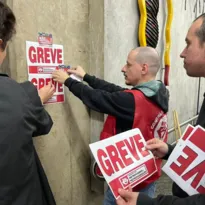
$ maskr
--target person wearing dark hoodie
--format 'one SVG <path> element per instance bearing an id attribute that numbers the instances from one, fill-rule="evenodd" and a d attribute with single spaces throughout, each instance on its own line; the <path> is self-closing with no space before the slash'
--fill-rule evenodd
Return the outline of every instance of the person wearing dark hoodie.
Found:
<path id="1" fill-rule="evenodd" d="M 100 140 L 107 138 L 134 128 L 139 128 L 146 140 L 156 137 L 167 141 L 167 118 L 166 114 L 168 110 L 168 91 L 162 82 L 155 80 L 158 71 L 160 67 L 160 59 L 156 50 L 150 47 L 138 47 L 138 48 L 131 50 L 128 56 L 126 65 L 121 69 L 125 77 L 125 83 L 133 87 L 131 90 L 127 89 L 86 74 L 82 67 L 79 66 L 66 72 L 58 70 L 53 73 L 53 80 L 65 84 L 74 95 L 81 99 L 83 103 L 91 109 L 103 113 L 108 114 L 107 118 L 100 136 Z M 134 188 L 134 191 L 138 191 L 143 192 L 152 197 L 154 196 L 155 188 L 155 181 L 161 176 L 161 160 L 157 160 L 158 172 Z M 117 203 L 109 187 L 105 194 L 104 203 L 106 205 L 112 205 Z M 89 84 L 88 86 L 69 77 L 69 74 L 74 74 L 81 78 Z"/>

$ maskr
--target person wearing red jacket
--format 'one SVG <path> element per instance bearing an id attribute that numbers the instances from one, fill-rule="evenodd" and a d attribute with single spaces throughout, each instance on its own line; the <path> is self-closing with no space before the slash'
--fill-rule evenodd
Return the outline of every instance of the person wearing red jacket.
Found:
<path id="1" fill-rule="evenodd" d="M 146 140 L 156 137 L 162 139 L 167 140 L 167 118 L 166 114 L 168 110 L 168 91 L 162 82 L 155 80 L 158 71 L 160 67 L 160 59 L 156 50 L 149 47 L 138 47 L 138 48 L 131 50 L 128 56 L 126 65 L 121 70 L 125 77 L 125 83 L 134 87 L 131 89 L 124 88 L 86 74 L 82 67 L 78 66 L 77 68 L 69 70 L 67 73 L 62 71 L 55 71 L 53 74 L 54 81 L 64 83 L 74 95 L 78 97 L 83 103 L 91 109 L 103 113 L 108 114 L 103 130 L 100 136 L 101 140 L 134 128 L 139 128 Z M 157 160 L 158 172 L 134 188 L 134 191 L 144 192 L 153 198 L 155 189 L 155 181 L 161 176 L 161 160 Z M 115 199 L 109 187 L 105 194 L 104 205 L 111 205 L 116 204 Z M 74 74 L 81 78 L 89 84 L 88 86 L 69 77 L 69 73 Z"/>

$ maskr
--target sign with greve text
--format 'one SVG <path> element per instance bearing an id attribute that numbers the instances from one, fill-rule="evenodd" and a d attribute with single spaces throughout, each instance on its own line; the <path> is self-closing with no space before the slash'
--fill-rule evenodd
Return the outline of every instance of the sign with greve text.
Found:
<path id="1" fill-rule="evenodd" d="M 134 129 L 129 131 L 119 134 L 107 139 L 90 144 L 90 148 L 99 167 L 104 177 L 116 198 L 119 196 L 118 192 L 118 188 L 128 189 L 128 186 L 134 187 L 138 184 L 142 182 L 151 176 L 157 171 L 157 167 L 153 156 L 151 152 L 146 150 L 145 147 L 146 143 L 139 129 Z"/>
<path id="2" fill-rule="evenodd" d="M 189 125 L 173 151 L 164 167 L 163 166 L 163 171 L 184 190 L 187 194 L 191 195 L 199 193 L 205 194 L 205 131 L 202 127 L 198 126 L 194 127 Z"/>
<path id="3" fill-rule="evenodd" d="M 61 45 L 42 45 L 37 42 L 33 42 L 27 41 L 26 44 L 26 51 L 27 59 L 28 71 L 29 81 L 30 81 L 39 89 L 44 86 L 48 84 L 51 80 L 55 87 L 55 91 L 54 96 L 47 102 L 49 103 L 64 102 L 64 86 L 61 84 L 57 83 L 52 80 L 52 75 L 51 75 L 53 71 L 59 68 L 58 66 L 64 64 L 63 53 L 63 46 Z"/>

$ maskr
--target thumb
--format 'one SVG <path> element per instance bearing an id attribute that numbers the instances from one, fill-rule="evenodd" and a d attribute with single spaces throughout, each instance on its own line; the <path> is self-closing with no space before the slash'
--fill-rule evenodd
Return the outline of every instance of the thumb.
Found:
<path id="1" fill-rule="evenodd" d="M 132 198 L 132 192 L 122 189 L 119 189 L 118 192 L 121 197 L 127 199 L 128 200 Z"/>
<path id="2" fill-rule="evenodd" d="M 116 201 L 117 205 L 124 205 L 125 204 L 125 200 L 123 198 L 119 197 Z"/>
<path id="3" fill-rule="evenodd" d="M 68 69 L 67 72 L 67 73 L 72 74 L 76 74 L 77 72 L 77 71 L 72 69 Z"/>
<path id="4" fill-rule="evenodd" d="M 130 185 L 128 188 L 128 191 L 132 192 L 132 187 Z"/>
<path id="5" fill-rule="evenodd" d="M 47 85 L 50 87 L 52 86 L 52 82 L 50 80 Z"/>
<path id="6" fill-rule="evenodd" d="M 159 139 L 155 138 L 154 138 L 152 139 L 151 139 L 147 141 L 146 142 L 147 145 L 155 144 L 159 143 Z"/>
<path id="7" fill-rule="evenodd" d="M 154 150 L 160 148 L 160 144 L 148 144 L 150 145 L 146 145 L 146 148 L 149 150 Z"/>
<path id="8" fill-rule="evenodd" d="M 51 89 L 54 93 L 55 91 L 55 87 L 52 83 L 51 85 Z"/>

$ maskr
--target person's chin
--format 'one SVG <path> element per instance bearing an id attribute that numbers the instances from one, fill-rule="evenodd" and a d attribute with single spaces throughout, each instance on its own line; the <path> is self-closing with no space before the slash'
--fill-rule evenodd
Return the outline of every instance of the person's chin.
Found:
<path id="1" fill-rule="evenodd" d="M 201 77 L 196 74 L 197 73 L 190 72 L 187 70 L 186 69 L 186 74 L 190 77 Z"/>
<path id="2" fill-rule="evenodd" d="M 129 86 L 131 85 L 129 81 L 125 81 L 125 84 Z"/>

